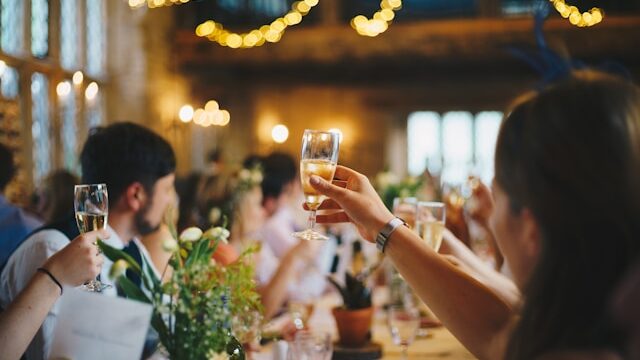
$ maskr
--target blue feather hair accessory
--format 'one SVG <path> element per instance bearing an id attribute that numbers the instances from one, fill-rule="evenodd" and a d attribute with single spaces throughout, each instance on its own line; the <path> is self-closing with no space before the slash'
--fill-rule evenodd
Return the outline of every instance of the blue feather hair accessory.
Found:
<path id="1" fill-rule="evenodd" d="M 537 0 L 534 5 L 534 34 L 536 43 L 536 47 L 521 45 L 515 45 L 507 47 L 507 51 L 515 57 L 521 59 L 535 70 L 542 77 L 536 86 L 536 90 L 540 90 L 555 82 L 568 78 L 574 70 L 592 69 L 618 76 L 627 79 L 631 79 L 631 74 L 623 65 L 618 62 L 611 60 L 607 60 L 596 66 L 588 65 L 583 61 L 564 56 L 549 47 L 545 38 L 543 26 L 551 11 L 553 10 L 548 0 Z"/>

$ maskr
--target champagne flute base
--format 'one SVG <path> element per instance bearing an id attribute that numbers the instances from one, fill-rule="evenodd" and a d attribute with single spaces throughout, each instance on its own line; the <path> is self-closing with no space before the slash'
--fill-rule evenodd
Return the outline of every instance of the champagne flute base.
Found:
<path id="1" fill-rule="evenodd" d="M 303 231 L 292 233 L 292 237 L 293 236 L 299 239 L 306 240 L 308 240 L 325 241 L 330 239 L 326 236 L 310 229 L 308 229 Z"/>
<path id="2" fill-rule="evenodd" d="M 87 283 L 83 285 L 82 285 L 81 289 L 88 292 L 96 292 L 100 293 L 106 289 L 113 287 L 109 284 L 105 284 L 99 281 L 95 280 L 92 280 Z"/>

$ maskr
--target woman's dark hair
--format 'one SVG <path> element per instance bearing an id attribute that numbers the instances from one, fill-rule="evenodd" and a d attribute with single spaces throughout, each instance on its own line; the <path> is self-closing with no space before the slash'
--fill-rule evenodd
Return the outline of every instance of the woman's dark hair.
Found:
<path id="1" fill-rule="evenodd" d="M 66 170 L 56 170 L 47 176 L 44 182 L 41 194 L 43 203 L 41 206 L 42 216 L 46 224 L 55 223 L 63 220 L 73 215 L 74 209 L 74 186 L 80 183 L 78 177 Z"/>
<path id="2" fill-rule="evenodd" d="M 507 359 L 532 359 L 551 351 L 603 348 L 620 350 L 619 337 L 606 310 L 609 298 L 619 281 L 638 256 L 640 247 L 640 217 L 638 197 L 638 178 L 640 142 L 640 92 L 631 83 L 595 72 L 580 72 L 565 81 L 536 94 L 526 96 L 515 105 L 504 121 L 497 141 L 495 181 L 508 195 L 513 213 L 525 208 L 531 211 L 541 230 L 541 247 L 538 261 L 523 289 L 524 303 L 520 319 L 512 335 L 507 351 Z"/>
<path id="3" fill-rule="evenodd" d="M 135 182 L 140 182 L 149 194 L 153 194 L 153 188 L 157 180 L 174 172 L 176 164 L 175 155 L 170 145 L 162 138 L 147 128 L 128 122 L 120 122 L 108 126 L 93 129 L 82 150 L 80 157 L 83 183 L 106 183 L 108 187 L 110 206 L 116 203 L 128 186 Z"/>
<path id="4" fill-rule="evenodd" d="M 194 226 L 203 228 L 202 216 L 199 212 L 198 201 L 198 195 L 202 178 L 202 174 L 198 172 L 193 172 L 186 177 L 177 179 L 176 182 L 176 189 L 179 200 L 179 214 L 177 226 L 178 232 L 182 232 L 186 228 Z"/>
<path id="5" fill-rule="evenodd" d="M 6 146 L 0 143 L 0 193 L 4 191 L 5 188 L 15 175 L 17 169 L 16 168 L 12 151 Z"/>
<path id="6" fill-rule="evenodd" d="M 269 198 L 278 198 L 284 190 L 285 186 L 295 180 L 297 175 L 297 165 L 293 157 L 286 153 L 274 152 L 262 159 L 261 164 L 263 168 L 264 178 L 261 186 L 264 199 Z"/>

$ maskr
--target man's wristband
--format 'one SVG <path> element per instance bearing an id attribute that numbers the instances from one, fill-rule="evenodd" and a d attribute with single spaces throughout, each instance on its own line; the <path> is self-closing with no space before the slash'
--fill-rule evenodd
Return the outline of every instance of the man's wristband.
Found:
<path id="1" fill-rule="evenodd" d="M 376 244 L 379 251 L 383 253 L 386 247 L 388 239 L 391 235 L 399 226 L 404 225 L 408 227 L 405 221 L 397 217 L 392 218 L 381 230 L 376 237 Z"/>
<path id="2" fill-rule="evenodd" d="M 36 270 L 39 272 L 41 272 L 47 275 L 60 289 L 60 293 L 62 296 L 63 292 L 63 287 L 61 283 L 55 278 L 51 272 L 46 269 L 41 267 Z"/>

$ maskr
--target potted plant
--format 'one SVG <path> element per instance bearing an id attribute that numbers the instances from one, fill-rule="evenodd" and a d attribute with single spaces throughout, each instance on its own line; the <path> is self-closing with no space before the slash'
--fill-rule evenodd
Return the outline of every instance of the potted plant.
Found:
<path id="1" fill-rule="evenodd" d="M 354 276 L 346 271 L 344 285 L 340 284 L 331 277 L 328 278 L 341 294 L 343 301 L 343 306 L 339 307 L 335 307 L 332 311 L 336 322 L 339 334 L 339 343 L 345 347 L 361 347 L 365 345 L 369 339 L 373 315 L 373 310 L 371 296 L 371 289 L 365 283 L 363 278 Z"/>

